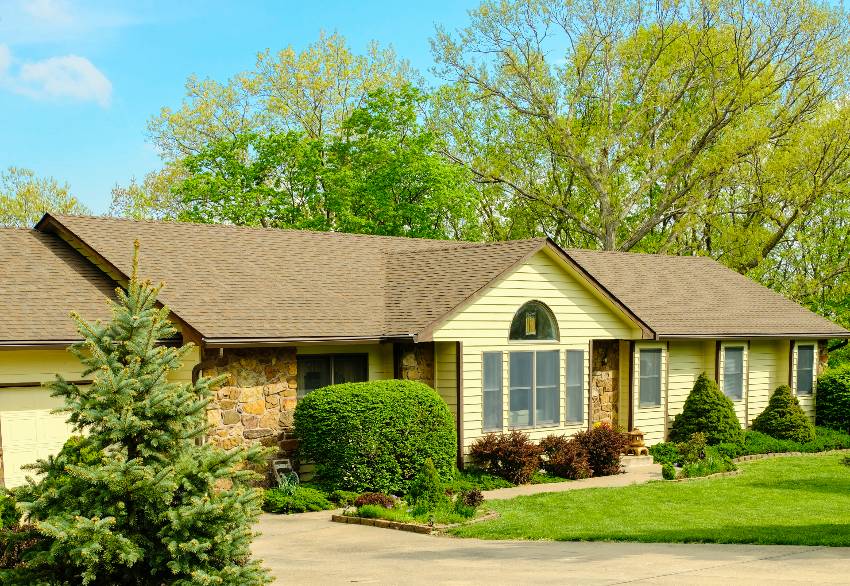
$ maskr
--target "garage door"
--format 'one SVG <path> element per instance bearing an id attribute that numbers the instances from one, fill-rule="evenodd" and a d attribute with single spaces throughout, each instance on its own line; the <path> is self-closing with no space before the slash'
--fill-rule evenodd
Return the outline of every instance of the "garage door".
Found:
<path id="1" fill-rule="evenodd" d="M 65 421 L 67 414 L 53 414 L 46 408 L 36 410 L 10 411 L 0 412 L 0 434 L 2 441 L 4 477 L 6 487 L 12 487 L 24 484 L 26 475 L 34 476 L 33 471 L 20 469 L 25 465 L 58 453 L 66 440 L 71 434 L 71 428 Z"/>

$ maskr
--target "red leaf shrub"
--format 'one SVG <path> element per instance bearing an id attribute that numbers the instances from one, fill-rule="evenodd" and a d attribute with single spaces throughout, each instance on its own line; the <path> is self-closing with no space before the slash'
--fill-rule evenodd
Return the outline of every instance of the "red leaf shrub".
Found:
<path id="1" fill-rule="evenodd" d="M 382 493 L 368 492 L 360 495 L 355 499 L 354 504 L 357 508 L 364 505 L 379 505 L 391 510 L 395 505 L 395 499 L 391 496 Z"/>
<path id="2" fill-rule="evenodd" d="M 490 433 L 480 438 L 473 443 L 470 449 L 470 456 L 474 464 L 490 473 L 505 479 L 515 484 L 526 484 L 540 467 L 540 456 L 543 450 L 531 441 L 526 434 L 518 431 L 513 431 L 507 434 Z"/>
<path id="3" fill-rule="evenodd" d="M 576 433 L 573 439 L 586 450 L 590 468 L 593 476 L 606 476 L 620 473 L 621 457 L 623 452 L 629 444 L 629 437 L 627 433 L 619 430 L 607 423 L 600 423 L 589 430 Z"/>
<path id="4" fill-rule="evenodd" d="M 591 478 L 592 472 L 588 459 L 588 454 L 583 445 L 574 439 L 561 435 L 549 435 L 539 443 L 544 455 L 542 467 L 549 475 L 570 479 Z"/>

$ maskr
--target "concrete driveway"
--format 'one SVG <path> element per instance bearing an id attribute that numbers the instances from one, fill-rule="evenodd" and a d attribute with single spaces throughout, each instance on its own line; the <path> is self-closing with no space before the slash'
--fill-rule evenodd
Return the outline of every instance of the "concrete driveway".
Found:
<path id="1" fill-rule="evenodd" d="M 646 544 L 583 542 L 543 542 L 487 541 L 430 536 L 364 526 L 332 523 L 328 512 L 286 516 L 264 515 L 256 528 L 264 534 L 254 541 L 253 551 L 272 571 L 280 584 L 333 584 L 356 583 L 389 584 L 563 584 L 568 583 L 591 584 L 812 584 L 850 584 L 850 548 L 828 548 L 785 546 Z"/>

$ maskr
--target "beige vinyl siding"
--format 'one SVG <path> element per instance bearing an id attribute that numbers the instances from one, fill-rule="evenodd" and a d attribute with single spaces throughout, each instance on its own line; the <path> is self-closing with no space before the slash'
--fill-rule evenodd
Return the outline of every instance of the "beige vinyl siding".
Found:
<path id="1" fill-rule="evenodd" d="M 368 366 L 369 380 L 377 380 L 392 379 L 394 374 L 393 363 L 393 351 L 392 344 L 362 343 L 363 344 L 353 343 L 349 344 L 312 344 L 295 347 L 297 355 L 351 354 L 368 354 Z"/>
<path id="2" fill-rule="evenodd" d="M 815 378 L 816 378 L 818 354 L 818 346 L 816 341 L 808 340 L 799 340 L 794 342 L 794 347 L 791 358 L 791 369 L 792 391 L 797 397 L 801 407 L 813 423 L 815 420 L 816 386 L 813 390 L 812 394 L 801 395 L 797 393 L 797 369 L 799 357 L 798 350 L 800 345 L 807 345 L 814 346 L 813 361 L 812 367 Z"/>
<path id="3" fill-rule="evenodd" d="M 620 313 L 601 298 L 561 260 L 548 251 L 540 251 L 447 320 L 435 330 L 434 339 L 438 342 L 463 341 L 463 432 L 465 449 L 482 434 L 482 368 L 483 352 L 503 352 L 503 430 L 508 430 L 510 403 L 510 365 L 509 352 L 514 351 L 559 351 L 560 366 L 559 370 L 560 424 L 523 430 L 536 441 L 552 433 L 569 434 L 586 428 L 589 414 L 588 395 L 589 350 L 591 339 L 622 339 L 639 338 L 641 332 Z M 508 342 L 508 336 L 511 322 L 517 310 L 529 300 L 538 300 L 548 305 L 557 320 L 560 333 L 560 342 Z M 568 350 L 583 350 L 585 365 L 583 380 L 584 388 L 583 422 L 566 424 L 566 354 Z"/>
<path id="4" fill-rule="evenodd" d="M 675 416 L 682 412 L 686 400 L 700 374 L 704 372 L 713 379 L 714 371 L 708 372 L 706 368 L 706 345 L 701 341 L 671 341 L 669 347 L 669 357 L 668 405 L 667 416 L 669 429 Z M 712 354 L 714 349 L 713 342 L 711 348 Z"/>
<path id="5" fill-rule="evenodd" d="M 632 393 L 633 427 L 639 429 L 643 432 L 645 442 L 649 445 L 665 441 L 667 429 L 665 423 L 665 411 L 668 398 L 668 353 L 666 343 L 652 342 L 636 342 L 633 360 L 633 388 Z M 640 406 L 640 353 L 641 349 L 653 350 L 657 349 L 661 350 L 661 400 L 659 406 Z"/>
<path id="6" fill-rule="evenodd" d="M 732 401 L 735 409 L 735 413 L 743 429 L 747 427 L 747 420 L 746 416 L 747 412 L 748 378 L 747 374 L 749 357 L 747 340 L 725 341 L 721 343 L 719 358 L 718 378 L 717 383 L 722 393 L 724 386 L 725 348 L 743 348 L 743 386 L 741 399 Z"/>
<path id="7" fill-rule="evenodd" d="M 750 342 L 749 353 L 749 377 L 747 402 L 748 412 L 748 424 L 752 425 L 753 420 L 763 412 L 772 394 L 779 385 L 787 384 L 787 378 L 782 378 L 783 369 L 780 365 L 788 360 L 787 343 L 784 347 L 784 357 L 782 354 L 783 346 L 780 341 L 770 340 L 754 340 Z"/>
<path id="8" fill-rule="evenodd" d="M 437 342 L 435 345 L 435 385 L 438 393 L 448 405 L 450 410 L 455 418 L 457 417 L 457 381 L 456 377 L 457 367 L 457 350 L 455 342 Z"/>
<path id="9" fill-rule="evenodd" d="M 621 340 L 619 347 L 619 372 L 618 383 L 619 387 L 618 392 L 618 425 L 624 428 L 629 427 L 629 415 L 630 411 L 629 407 L 630 369 L 629 363 L 631 342 L 627 340 Z"/>
<path id="10" fill-rule="evenodd" d="M 72 432 L 71 427 L 65 422 L 68 414 L 50 412 L 65 405 L 61 398 L 51 397 L 49 389 L 43 386 L 0 387 L 0 437 L 3 453 L 3 484 L 8 487 L 22 484 L 26 475 L 32 475 L 31 471 L 21 470 L 24 465 L 57 453 Z M 81 364 L 75 356 L 63 349 L 15 349 L 0 351 L 0 384 L 16 384 L 49 383 L 58 374 L 69 380 L 79 380 L 83 379 Z M 199 359 L 199 350 L 194 346 L 184 359 L 181 367 L 171 373 L 168 380 L 178 382 L 191 382 L 193 369 Z"/>

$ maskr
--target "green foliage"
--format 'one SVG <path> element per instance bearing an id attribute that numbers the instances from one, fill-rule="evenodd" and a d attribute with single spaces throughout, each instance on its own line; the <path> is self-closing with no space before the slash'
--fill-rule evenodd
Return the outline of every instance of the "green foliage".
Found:
<path id="1" fill-rule="evenodd" d="M 654 463 L 663 465 L 668 463 L 675 464 L 678 460 L 680 455 L 675 442 L 662 442 L 649 447 L 649 452 L 653 459 Z"/>
<path id="2" fill-rule="evenodd" d="M 118 291 L 111 322 L 90 324 L 75 316 L 83 342 L 70 348 L 84 366 L 83 378 L 92 377 L 93 384 L 82 388 L 59 377 L 52 385 L 53 396 L 63 397 L 68 420 L 77 432 L 86 432 L 85 438 L 71 440 L 57 457 L 36 463 L 39 479 L 13 491 L 32 528 L 15 558 L 26 562 L 2 571 L 2 583 L 45 583 L 124 584 L 129 576 L 142 578 L 147 583 L 263 584 L 270 578 L 250 554 L 252 527 L 260 512 L 261 493 L 250 485 L 258 476 L 245 468 L 266 462 L 260 448 L 225 450 L 195 441 L 207 433 L 206 408 L 217 380 L 200 378 L 196 384 L 168 382 L 168 373 L 180 367 L 191 346 L 179 348 L 156 344 L 158 340 L 171 339 L 177 332 L 168 320 L 168 310 L 156 308 L 157 289 L 136 279 L 136 260 L 128 291 Z M 219 485 L 227 480 L 229 489 Z"/>
<path id="3" fill-rule="evenodd" d="M 470 448 L 469 456 L 475 465 L 490 473 L 505 479 L 515 484 L 523 484 L 528 483 L 534 473 L 540 469 L 540 456 L 542 452 L 542 448 L 532 442 L 527 435 L 515 430 L 507 434 L 490 433 L 474 441 Z"/>
<path id="4" fill-rule="evenodd" d="M 232 224 L 433 238 L 477 238 L 476 193 L 464 167 L 447 160 L 437 152 L 437 137 L 420 123 L 417 114 L 427 99 L 417 89 L 407 86 L 396 91 L 378 90 L 370 93 L 343 124 L 341 136 L 315 137 L 291 130 L 278 132 L 248 132 L 214 141 L 182 161 L 188 175 L 173 189 L 185 206 L 181 218 L 201 222 L 224 222 Z"/>
<path id="5" fill-rule="evenodd" d="M 270 513 L 280 513 L 287 514 L 329 510 L 335 508 L 323 492 L 307 487 L 298 487 L 292 492 L 278 488 L 267 489 L 264 495 L 263 510 Z"/>
<path id="6" fill-rule="evenodd" d="M 561 435 L 551 435 L 541 440 L 540 445 L 543 451 L 542 466 L 547 474 L 566 479 L 578 479 L 591 477 L 593 472 L 590 466 L 588 453 L 584 446 L 579 440 Z"/>
<path id="7" fill-rule="evenodd" d="M 829 427 L 845 431 L 850 431 L 850 362 L 828 370 L 818 377 L 816 391 L 816 421 L 817 425 Z"/>
<path id="8" fill-rule="evenodd" d="M 331 502 L 336 504 L 341 507 L 345 507 L 353 505 L 359 494 L 353 491 L 339 490 L 333 490 L 328 497 Z"/>
<path id="9" fill-rule="evenodd" d="M 62 214 L 86 214 L 90 211 L 70 194 L 68 184 L 61 185 L 55 178 L 40 178 L 32 171 L 28 169 L 10 167 L 4 172 L 0 172 L 0 227 L 19 227 L 30 228 L 47 212 Z"/>
<path id="10" fill-rule="evenodd" d="M 677 473 L 675 465 L 669 462 L 665 462 L 662 466 L 662 478 L 666 480 L 675 480 Z"/>
<path id="11" fill-rule="evenodd" d="M 676 442 L 687 441 L 694 433 L 701 432 L 705 434 L 707 443 L 713 445 L 718 443 L 739 441 L 742 433 L 741 427 L 734 410 L 734 406 L 731 400 L 718 389 L 717 384 L 703 372 L 698 378 L 683 407 L 683 411 L 675 416 L 669 436 L 670 440 Z"/>
<path id="12" fill-rule="evenodd" d="M 408 502 L 415 506 L 425 505 L 431 510 L 435 509 L 448 500 L 445 488 L 441 480 L 438 472 L 430 458 L 427 458 L 421 470 L 411 484 L 407 496 Z"/>
<path id="13" fill-rule="evenodd" d="M 473 466 L 468 466 L 463 471 L 455 470 L 453 480 L 446 485 L 447 490 L 453 494 L 456 494 L 476 488 L 482 491 L 486 491 L 516 486 L 512 482 L 491 474 Z"/>
<path id="14" fill-rule="evenodd" d="M 813 440 L 815 436 L 815 431 L 814 427 L 800 407 L 797 397 L 793 396 L 790 387 L 784 384 L 775 390 L 766 408 L 752 423 L 752 429 L 766 434 L 778 439 L 787 439 L 803 443 Z"/>
<path id="15" fill-rule="evenodd" d="M 706 457 L 707 438 L 704 433 L 698 432 L 693 434 L 687 441 L 677 444 L 676 448 L 679 455 L 679 462 L 685 465 L 694 463 Z"/>
<path id="16" fill-rule="evenodd" d="M 681 476 L 687 478 L 701 477 L 723 472 L 731 471 L 736 469 L 734 465 L 729 457 L 721 453 L 712 446 L 706 447 L 702 457 L 691 461 L 686 461 L 683 465 L 681 471 Z"/>
<path id="17" fill-rule="evenodd" d="M 0 492 L 0 529 L 10 527 L 16 525 L 19 521 L 21 516 L 16 506 L 16 502 L 13 496 L 9 493 L 4 491 L 5 492 Z"/>
<path id="18" fill-rule="evenodd" d="M 457 441 L 454 420 L 445 403 L 433 389 L 422 383 L 404 380 L 382 380 L 370 382 L 342 384 L 315 390 L 299 401 L 294 414 L 296 435 L 300 440 L 301 455 L 306 460 L 315 462 L 317 477 L 331 488 L 361 491 L 372 490 L 401 494 L 406 493 L 412 480 L 419 472 L 427 459 L 431 458 L 441 477 L 447 480 L 451 479 L 454 468 Z"/>

